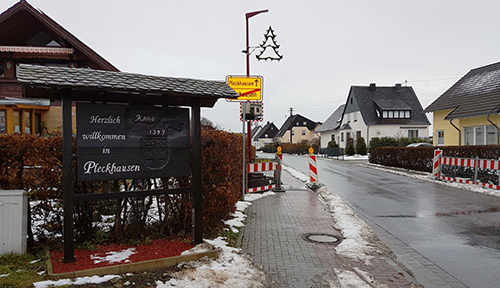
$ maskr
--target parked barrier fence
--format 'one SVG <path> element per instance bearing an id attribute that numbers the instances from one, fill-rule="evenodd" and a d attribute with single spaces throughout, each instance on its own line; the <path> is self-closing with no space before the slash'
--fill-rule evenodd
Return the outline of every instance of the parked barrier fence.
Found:
<path id="1" fill-rule="evenodd" d="M 261 192 L 273 189 L 277 191 L 283 191 L 281 187 L 281 160 L 277 155 L 273 162 L 251 163 L 247 165 L 248 180 L 247 193 L 256 192 Z M 274 171 L 271 176 L 266 174 L 265 172 L 269 172 Z"/>
<path id="2" fill-rule="evenodd" d="M 454 182 L 468 184 L 475 184 L 492 189 L 500 190 L 500 159 L 498 160 L 473 158 L 465 158 L 445 156 L 442 155 L 442 150 L 438 149 L 434 152 L 433 175 L 437 179 Z M 466 174 L 469 170 L 470 177 L 466 178 L 460 177 L 461 178 L 447 176 L 443 175 L 443 165 L 458 167 L 462 167 L 467 170 L 461 174 Z M 478 176 L 481 169 L 487 172 L 483 173 L 483 174 L 487 175 L 486 180 L 480 181 Z M 493 178 L 497 179 L 495 185 Z"/>

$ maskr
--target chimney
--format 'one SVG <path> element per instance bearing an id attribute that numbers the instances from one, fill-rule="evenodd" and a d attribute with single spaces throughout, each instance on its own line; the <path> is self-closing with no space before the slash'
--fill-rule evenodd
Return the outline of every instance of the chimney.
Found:
<path id="1" fill-rule="evenodd" d="M 402 91 L 401 84 L 402 83 L 396 83 L 395 86 L 395 91 L 397 92 L 401 92 Z"/>
<path id="2" fill-rule="evenodd" d="M 370 83 L 370 88 L 369 86 L 370 91 L 375 91 L 376 89 L 376 83 Z"/>

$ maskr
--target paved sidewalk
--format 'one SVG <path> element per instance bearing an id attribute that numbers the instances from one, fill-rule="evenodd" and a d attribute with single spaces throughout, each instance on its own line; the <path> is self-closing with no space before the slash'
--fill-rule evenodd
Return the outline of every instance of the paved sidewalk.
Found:
<path id="1" fill-rule="evenodd" d="M 253 259 L 254 263 L 262 265 L 268 277 L 268 287 L 330 287 L 331 282 L 337 287 L 346 287 L 345 283 L 352 283 L 353 279 L 360 280 L 351 287 L 418 287 L 414 279 L 405 272 L 390 259 L 382 255 L 375 255 L 368 261 L 343 257 L 335 253 L 335 245 L 309 242 L 303 236 L 308 233 L 317 233 L 341 236 L 341 232 L 334 229 L 332 216 L 314 192 L 306 189 L 303 183 L 294 178 L 287 172 L 283 170 L 283 180 L 286 192 L 280 193 L 253 201 L 253 205 L 247 208 L 247 222 L 242 234 L 242 247 L 244 251 L 250 254 Z"/>

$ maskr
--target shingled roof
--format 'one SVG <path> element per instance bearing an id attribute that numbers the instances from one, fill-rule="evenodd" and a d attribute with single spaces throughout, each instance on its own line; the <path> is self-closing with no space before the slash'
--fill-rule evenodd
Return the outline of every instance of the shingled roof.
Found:
<path id="1" fill-rule="evenodd" d="M 288 117 L 278 132 L 275 137 L 283 137 L 287 131 L 294 127 L 304 127 L 303 123 L 305 122 L 306 123 L 305 128 L 306 126 L 308 130 L 313 131 L 321 123 L 313 121 L 299 114 L 295 114 Z M 296 124 L 299 123 L 298 125 Z"/>
<path id="2" fill-rule="evenodd" d="M 60 98 L 60 93 L 48 93 L 48 88 L 71 89 L 73 100 L 91 101 L 98 100 L 99 95 L 104 94 L 107 102 L 143 104 L 191 105 L 191 97 L 196 96 L 201 98 L 201 107 L 212 107 L 218 98 L 236 98 L 240 96 L 223 81 L 215 81 L 157 76 L 79 68 L 53 67 L 21 64 L 18 71 L 18 81 L 24 85 L 24 96 L 34 98 Z"/>
<path id="3" fill-rule="evenodd" d="M 391 124 L 396 124 L 400 121 L 402 124 L 417 125 L 430 125 L 430 123 L 422 108 L 421 104 L 416 95 L 412 87 L 390 86 L 372 86 L 351 86 L 350 94 L 354 95 L 357 102 L 364 121 L 366 125 L 377 125 L 384 124 L 384 120 L 377 115 L 376 110 L 376 106 L 382 109 L 392 109 L 411 110 L 411 119 L 391 119 Z"/>
<path id="4" fill-rule="evenodd" d="M 340 126 L 345 105 L 341 104 L 327 119 L 316 131 L 317 132 L 324 132 L 336 130 Z"/>
<path id="5" fill-rule="evenodd" d="M 445 118 L 447 120 L 462 118 L 466 118 L 496 114 L 500 113 L 500 62 L 477 68 L 471 70 L 425 109 L 425 112 L 432 112 L 453 109 Z"/>

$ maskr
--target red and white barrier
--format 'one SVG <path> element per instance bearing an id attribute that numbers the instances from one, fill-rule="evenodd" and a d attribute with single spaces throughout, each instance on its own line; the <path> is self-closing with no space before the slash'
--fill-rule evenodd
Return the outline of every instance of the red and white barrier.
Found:
<path id="1" fill-rule="evenodd" d="M 312 153 L 310 153 L 309 158 L 309 170 L 310 182 L 313 183 L 318 182 L 318 176 L 317 167 L 316 156 Z"/>
<path id="2" fill-rule="evenodd" d="M 251 163 L 247 165 L 247 172 L 249 173 L 260 172 L 277 170 L 278 168 L 278 163 L 276 162 L 264 162 L 260 163 Z M 276 183 L 271 185 L 264 185 L 266 186 L 247 188 L 247 193 L 264 191 L 272 189 L 277 187 Z"/>
<path id="3" fill-rule="evenodd" d="M 435 177 L 439 177 L 440 175 L 440 161 L 442 154 L 442 150 L 438 149 L 437 148 L 434 152 L 433 167 L 432 175 Z"/>
<path id="4" fill-rule="evenodd" d="M 442 176 L 440 172 L 441 165 L 447 165 L 463 167 L 469 167 L 477 169 L 487 169 L 496 170 L 500 170 L 500 160 L 480 159 L 464 158 L 456 157 L 442 156 L 442 150 L 438 149 L 434 151 L 433 175 L 438 179 L 454 182 L 468 184 L 478 184 L 486 188 L 500 190 L 500 185 L 495 185 L 484 183 L 476 183 L 476 181 Z"/>
<path id="5" fill-rule="evenodd" d="M 258 192 L 272 189 L 277 187 L 276 183 L 271 185 L 264 186 L 260 187 L 250 188 L 249 187 L 247 193 L 256 192 Z"/>
<path id="6" fill-rule="evenodd" d="M 250 173 L 257 172 L 269 171 L 276 170 L 277 168 L 277 163 L 275 162 L 265 162 L 261 163 L 252 163 L 248 164 L 248 170 L 246 170 Z"/>

